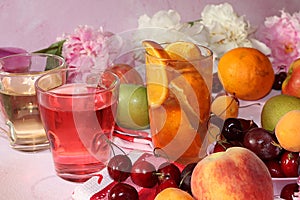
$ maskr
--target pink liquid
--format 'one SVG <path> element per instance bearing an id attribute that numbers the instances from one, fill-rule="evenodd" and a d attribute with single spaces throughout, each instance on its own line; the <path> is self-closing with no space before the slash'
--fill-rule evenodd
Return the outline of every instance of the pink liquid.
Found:
<path id="1" fill-rule="evenodd" d="M 114 116 L 116 108 L 116 98 L 112 98 L 111 92 L 97 92 L 96 90 L 94 95 L 89 95 L 83 96 L 73 95 L 69 91 L 74 90 L 72 86 L 65 88 L 54 89 L 56 93 L 69 92 L 69 96 L 48 96 L 42 97 L 40 104 L 40 111 L 42 120 L 50 143 L 56 170 L 58 175 L 65 179 L 78 182 L 86 181 L 92 174 L 104 168 L 106 163 L 110 156 L 110 145 L 107 141 L 111 136 L 114 125 Z"/>

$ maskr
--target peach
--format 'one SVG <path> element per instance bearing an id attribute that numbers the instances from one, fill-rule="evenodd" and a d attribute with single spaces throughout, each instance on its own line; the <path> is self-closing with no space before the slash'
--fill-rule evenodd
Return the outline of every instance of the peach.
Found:
<path id="1" fill-rule="evenodd" d="M 194 198 L 188 193 L 180 189 L 176 188 L 171 188 L 171 187 L 163 190 L 159 193 L 157 195 L 154 200 L 194 200 Z"/>
<path id="2" fill-rule="evenodd" d="M 198 162 L 192 174 L 191 181 L 191 188 L 194 198 L 198 200 L 213 200 L 217 199 L 228 200 L 273 200 L 274 196 L 273 185 L 271 177 L 267 168 L 261 159 L 248 149 L 241 147 L 232 147 L 223 152 L 213 153 Z"/>
<path id="3" fill-rule="evenodd" d="M 280 145 L 285 149 L 289 151 L 296 152 L 300 152 L 300 110 L 291 110 L 282 116 L 277 123 L 275 129 L 275 134 Z"/>

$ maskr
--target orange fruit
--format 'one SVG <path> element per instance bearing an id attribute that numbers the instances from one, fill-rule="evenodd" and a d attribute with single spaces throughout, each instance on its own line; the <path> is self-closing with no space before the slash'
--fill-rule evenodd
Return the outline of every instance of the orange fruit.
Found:
<path id="1" fill-rule="evenodd" d="M 150 114 L 150 124 L 151 128 L 155 128 L 158 132 L 151 131 L 152 135 L 152 139 L 154 146 L 162 150 L 163 154 L 161 155 L 167 154 L 170 160 L 177 160 L 177 162 L 182 163 L 197 162 L 200 158 L 198 157 L 201 150 L 203 139 L 201 135 L 194 129 L 190 123 L 188 116 L 182 110 L 178 104 L 178 102 L 170 101 L 167 100 L 163 105 L 163 107 L 154 108 L 149 110 Z"/>
<path id="2" fill-rule="evenodd" d="M 203 57 L 200 50 L 196 44 L 189 42 L 178 41 L 180 42 L 169 43 L 165 48 L 171 59 L 177 62 L 170 62 L 173 68 L 179 71 L 180 75 L 171 80 L 169 85 L 171 90 L 176 96 L 179 100 L 183 109 L 189 118 L 192 125 L 194 121 L 195 122 L 200 121 L 200 123 L 206 124 L 210 114 L 210 108 L 211 98 L 209 89 L 204 79 L 198 70 L 202 66 L 197 66 L 198 62 L 192 62 L 200 59 Z"/>
<path id="3" fill-rule="evenodd" d="M 219 78 L 225 90 L 229 93 L 235 96 L 240 99 L 245 100 L 256 100 L 261 98 L 268 94 L 272 88 L 275 76 L 273 68 L 271 63 L 267 56 L 258 50 L 253 48 L 243 47 L 238 47 L 227 52 L 221 57 L 218 66 L 218 72 Z"/>
<path id="4" fill-rule="evenodd" d="M 200 49 L 198 48 L 196 44 L 190 42 L 186 42 L 180 41 L 179 42 L 175 42 L 168 44 L 165 48 L 165 49 L 172 59 L 176 60 L 192 60 L 201 58 L 202 56 Z"/>
<path id="5" fill-rule="evenodd" d="M 275 134 L 278 141 L 281 146 L 285 149 L 289 151 L 296 152 L 300 152 L 300 110 L 292 110 L 283 115 L 279 120 L 276 125 L 275 130 Z"/>
<path id="6" fill-rule="evenodd" d="M 151 107 L 156 107 L 162 104 L 167 97 L 168 93 L 168 79 L 167 74 L 165 70 L 166 66 L 165 59 L 170 59 L 169 55 L 168 54 L 164 49 L 164 48 L 155 42 L 151 41 L 143 41 L 143 43 L 142 43 L 145 48 L 146 52 L 146 67 L 147 89 L 147 93 L 152 95 L 148 95 L 148 102 Z M 161 58 L 162 59 L 157 59 L 157 58 Z"/>

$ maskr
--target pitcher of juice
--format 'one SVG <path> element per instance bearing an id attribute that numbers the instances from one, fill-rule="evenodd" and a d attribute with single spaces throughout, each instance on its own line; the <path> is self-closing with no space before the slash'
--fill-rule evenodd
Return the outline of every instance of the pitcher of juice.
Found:
<path id="1" fill-rule="evenodd" d="M 188 42 L 178 42 L 167 44 L 158 44 L 152 41 L 144 41 L 146 69 L 146 80 L 149 111 L 150 127 L 153 143 L 156 149 L 156 153 L 164 155 L 171 160 L 186 164 L 199 161 L 206 154 L 207 142 L 207 134 L 209 125 L 211 97 L 213 58 L 212 51 L 205 47 Z"/>

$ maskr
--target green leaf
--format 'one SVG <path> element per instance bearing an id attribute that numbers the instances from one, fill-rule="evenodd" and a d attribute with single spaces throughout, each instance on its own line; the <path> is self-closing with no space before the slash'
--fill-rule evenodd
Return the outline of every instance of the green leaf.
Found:
<path id="1" fill-rule="evenodd" d="M 66 40 L 63 40 L 59 41 L 55 43 L 54 43 L 47 48 L 36 51 L 33 53 L 47 53 L 55 55 L 61 56 L 63 45 Z"/>
<path id="2" fill-rule="evenodd" d="M 54 43 L 47 48 L 36 51 L 33 53 L 45 53 L 55 55 L 62 57 L 62 51 L 63 45 L 66 40 L 62 40 L 55 43 Z M 46 67 L 45 69 L 46 71 L 49 70 L 53 69 L 59 64 L 58 61 L 53 58 L 48 58 L 47 61 Z"/>

